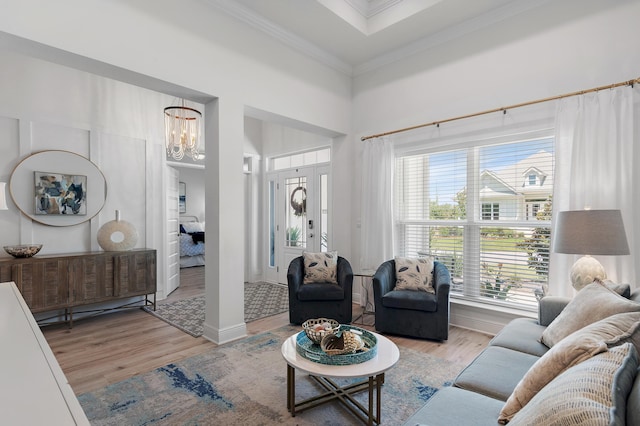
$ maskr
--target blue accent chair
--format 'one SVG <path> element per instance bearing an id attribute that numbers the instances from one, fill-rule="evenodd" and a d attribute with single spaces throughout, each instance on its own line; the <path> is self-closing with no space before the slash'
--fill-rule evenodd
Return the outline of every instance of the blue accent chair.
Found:
<path id="1" fill-rule="evenodd" d="M 448 340 L 450 302 L 449 298 L 451 279 L 449 271 L 444 264 L 434 261 L 433 284 L 436 294 L 410 290 L 394 290 L 396 283 L 395 260 L 388 260 L 380 265 L 373 277 L 373 283 L 375 314 L 375 327 L 378 332 L 402 335 L 413 337 L 437 340 Z"/>
<path id="2" fill-rule="evenodd" d="M 318 318 L 322 317 L 335 320 L 342 324 L 350 324 L 352 320 L 352 296 L 353 274 L 351 265 L 347 260 L 339 256 L 337 262 L 337 284 L 325 283 L 313 283 L 303 284 L 304 276 L 304 261 L 302 256 L 292 259 L 289 266 L 287 276 L 289 295 L 289 316 L 291 324 L 301 324 L 308 319 Z"/>

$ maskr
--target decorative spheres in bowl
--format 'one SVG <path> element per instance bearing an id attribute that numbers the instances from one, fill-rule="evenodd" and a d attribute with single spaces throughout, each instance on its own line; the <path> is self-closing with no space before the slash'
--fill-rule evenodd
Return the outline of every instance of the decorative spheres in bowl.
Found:
<path id="1" fill-rule="evenodd" d="M 29 244 L 27 245 L 18 245 L 4 246 L 4 250 L 9 254 L 14 257 L 19 258 L 26 258 L 31 257 L 38 253 L 41 249 L 43 245 L 41 244 Z"/>
<path id="2" fill-rule="evenodd" d="M 335 334 L 340 328 L 339 322 L 333 319 L 321 318 L 314 319 L 309 319 L 302 323 L 302 327 L 309 339 L 314 343 L 319 345 L 324 337 L 329 334 Z"/>

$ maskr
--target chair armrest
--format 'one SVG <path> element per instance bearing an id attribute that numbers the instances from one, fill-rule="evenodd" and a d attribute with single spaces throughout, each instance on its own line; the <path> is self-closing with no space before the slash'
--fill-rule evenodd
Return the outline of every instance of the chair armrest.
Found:
<path id="1" fill-rule="evenodd" d="M 547 326 L 555 319 L 566 306 L 570 302 L 569 298 L 557 296 L 545 296 L 539 301 L 538 310 L 538 321 L 540 325 Z"/>
<path id="2" fill-rule="evenodd" d="M 353 275 L 352 267 L 348 261 L 342 257 L 339 256 L 337 262 L 337 278 L 338 284 L 342 286 L 344 290 L 346 295 L 350 295 L 352 293 Z"/>
<path id="3" fill-rule="evenodd" d="M 378 298 L 381 302 L 382 295 L 383 296 L 394 288 L 396 280 L 395 275 L 395 264 L 393 260 L 389 260 L 382 263 L 378 268 L 373 276 L 372 285 L 374 292 L 374 298 L 377 302 Z"/>
<path id="4" fill-rule="evenodd" d="M 287 281 L 290 295 L 295 295 L 300 287 L 303 283 L 304 277 L 304 266 L 303 257 L 299 257 L 292 260 L 289 265 L 287 273 Z"/>
<path id="5" fill-rule="evenodd" d="M 438 306 L 446 306 L 447 303 L 448 305 L 451 282 L 451 277 L 449 271 L 444 264 L 436 261 L 434 264 L 434 287 L 435 291 L 438 301 Z"/>

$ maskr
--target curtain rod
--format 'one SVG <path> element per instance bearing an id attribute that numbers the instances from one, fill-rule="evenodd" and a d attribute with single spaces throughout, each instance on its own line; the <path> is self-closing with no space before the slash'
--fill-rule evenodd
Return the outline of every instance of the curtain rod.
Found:
<path id="1" fill-rule="evenodd" d="M 369 139 L 408 131 L 434 125 L 438 126 L 442 123 L 444 123 L 469 118 L 496 112 L 502 112 L 506 114 L 507 110 L 565 98 L 599 91 L 624 86 L 629 86 L 633 87 L 633 85 L 640 82 L 640 78 L 638 78 L 622 82 L 564 94 L 527 102 L 516 104 L 505 107 L 497 108 L 451 118 L 413 126 L 386 132 L 368 136 L 361 137 L 361 142 Z"/>

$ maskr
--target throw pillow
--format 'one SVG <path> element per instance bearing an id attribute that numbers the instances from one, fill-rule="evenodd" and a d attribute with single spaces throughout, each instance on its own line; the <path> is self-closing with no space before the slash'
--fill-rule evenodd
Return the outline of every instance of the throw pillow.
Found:
<path id="1" fill-rule="evenodd" d="M 541 338 L 541 342 L 547 346 L 551 347 L 573 332 L 590 324 L 617 313 L 630 312 L 640 312 L 640 303 L 634 302 L 619 295 L 604 285 L 595 282 L 583 288 L 569 303 L 544 331 Z"/>
<path id="2" fill-rule="evenodd" d="M 304 277 L 303 284 L 316 283 L 326 283 L 337 284 L 337 264 L 338 254 L 336 250 L 332 252 L 321 252 L 319 253 L 303 252 L 304 272 L 305 273 Z"/>
<path id="3" fill-rule="evenodd" d="M 204 232 L 204 228 L 202 223 L 196 222 L 186 222 L 181 225 L 185 232 L 188 233 L 200 232 Z"/>
<path id="4" fill-rule="evenodd" d="M 433 278 L 434 261 L 432 257 L 412 258 L 395 257 L 395 261 L 396 283 L 395 290 L 411 290 L 424 291 L 430 293 L 435 293 L 432 282 Z"/>
<path id="5" fill-rule="evenodd" d="M 548 384 L 520 411 L 515 415 L 509 425 L 568 425 L 625 424 L 626 402 L 627 397 L 632 388 L 638 366 L 637 352 L 631 343 L 625 343 L 593 357 L 567 370 Z"/>
<path id="6" fill-rule="evenodd" d="M 505 424 L 542 389 L 557 376 L 566 370 L 602 352 L 606 351 L 608 347 L 615 346 L 625 342 L 631 342 L 640 352 L 640 312 L 633 312 L 614 315 L 599 321 L 575 332 L 563 339 L 541 357 L 527 372 L 518 384 L 504 406 L 498 419 L 499 423 Z"/>

